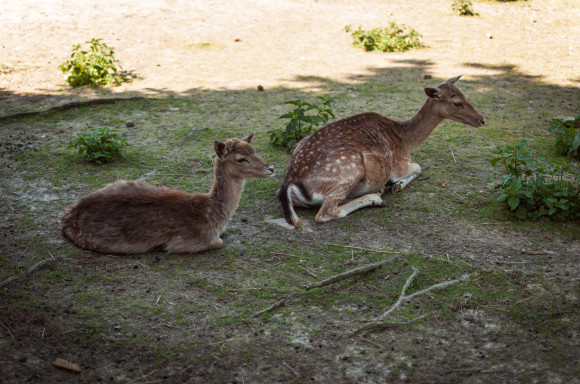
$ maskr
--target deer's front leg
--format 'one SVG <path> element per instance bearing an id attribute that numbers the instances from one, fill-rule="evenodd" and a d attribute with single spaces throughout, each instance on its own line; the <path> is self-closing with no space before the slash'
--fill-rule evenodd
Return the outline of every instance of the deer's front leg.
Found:
<path id="1" fill-rule="evenodd" d="M 403 189 L 413 180 L 421 174 L 421 168 L 418 164 L 409 162 L 404 170 L 397 172 L 393 171 L 389 179 L 389 184 L 392 184 L 391 191 L 392 193 L 396 193 Z"/>

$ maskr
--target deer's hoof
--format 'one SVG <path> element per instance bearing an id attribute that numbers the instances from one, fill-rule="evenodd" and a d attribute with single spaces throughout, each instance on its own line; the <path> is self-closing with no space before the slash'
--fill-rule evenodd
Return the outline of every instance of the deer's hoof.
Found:
<path id="1" fill-rule="evenodd" d="M 384 206 L 385 204 L 383 200 L 382 199 L 380 194 L 373 194 L 372 197 L 372 205 L 375 206 Z"/>
<path id="2" fill-rule="evenodd" d="M 392 185 L 391 189 L 391 193 L 397 193 L 401 191 L 402 189 L 402 183 L 396 183 Z"/>

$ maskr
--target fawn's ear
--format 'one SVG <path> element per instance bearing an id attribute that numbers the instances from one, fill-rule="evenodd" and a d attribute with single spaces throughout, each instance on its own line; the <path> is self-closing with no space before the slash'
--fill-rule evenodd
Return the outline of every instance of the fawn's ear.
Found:
<path id="1" fill-rule="evenodd" d="M 228 152 L 227 148 L 224 142 L 216 141 L 214 143 L 214 148 L 217 155 L 220 159 L 225 160 L 226 157 Z"/>
<path id="2" fill-rule="evenodd" d="M 438 99 L 440 98 L 440 92 L 438 89 L 434 88 L 425 88 L 424 90 L 426 94 L 429 98 Z"/>
<path id="3" fill-rule="evenodd" d="M 250 133 L 248 137 L 243 140 L 246 141 L 248 143 L 250 143 L 254 135 L 254 133 Z"/>
<path id="4" fill-rule="evenodd" d="M 461 75 L 454 77 L 447 80 L 445 83 L 452 84 L 453 84 L 463 76 Z"/>

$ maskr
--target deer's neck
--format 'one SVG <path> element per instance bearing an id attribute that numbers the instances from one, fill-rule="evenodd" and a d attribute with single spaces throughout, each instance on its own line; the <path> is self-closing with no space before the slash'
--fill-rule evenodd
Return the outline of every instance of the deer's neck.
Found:
<path id="1" fill-rule="evenodd" d="M 229 220 L 236 210 L 245 184 L 245 179 L 233 176 L 227 173 L 220 167 L 219 160 L 216 159 L 216 164 L 214 170 L 214 179 L 212 187 L 209 194 L 215 219 L 219 226 L 224 226 Z"/>
<path id="2" fill-rule="evenodd" d="M 415 149 L 428 138 L 432 131 L 445 119 L 436 113 L 434 108 L 436 101 L 428 99 L 419 111 L 411 119 L 400 122 L 401 128 L 401 135 L 409 152 Z"/>

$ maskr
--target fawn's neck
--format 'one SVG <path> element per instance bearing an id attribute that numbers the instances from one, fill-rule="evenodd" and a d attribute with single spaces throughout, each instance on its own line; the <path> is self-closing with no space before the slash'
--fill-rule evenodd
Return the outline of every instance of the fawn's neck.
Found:
<path id="1" fill-rule="evenodd" d="M 244 179 L 230 175 L 223 170 L 219 163 L 221 161 L 216 158 L 216 164 L 214 168 L 214 180 L 209 195 L 212 205 L 213 213 L 216 220 L 220 225 L 225 225 L 234 213 L 237 208 L 245 183 Z"/>
<path id="2" fill-rule="evenodd" d="M 436 101 L 428 99 L 419 111 L 410 119 L 405 121 L 399 122 L 401 129 L 401 135 L 406 146 L 409 152 L 415 149 L 428 138 L 433 131 L 444 119 L 436 113 L 434 109 Z"/>

